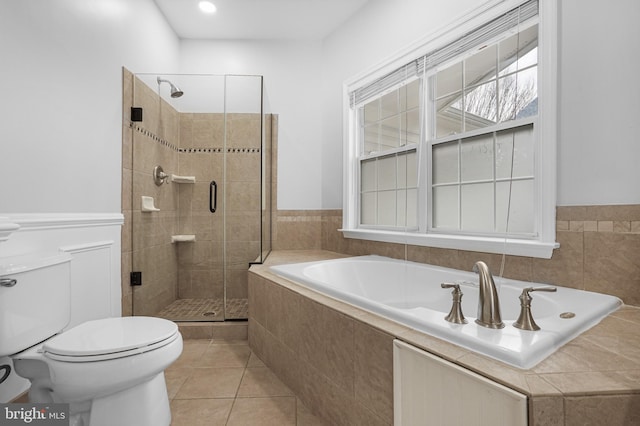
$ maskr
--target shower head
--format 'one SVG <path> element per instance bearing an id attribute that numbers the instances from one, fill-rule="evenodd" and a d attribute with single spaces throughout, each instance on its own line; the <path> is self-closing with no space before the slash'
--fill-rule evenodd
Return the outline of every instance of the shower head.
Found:
<path id="1" fill-rule="evenodd" d="M 158 86 L 159 85 L 164 82 L 168 83 L 170 86 L 170 96 L 173 98 L 177 98 L 182 96 L 183 95 L 183 91 L 176 87 L 173 83 L 168 80 L 157 77 Z"/>

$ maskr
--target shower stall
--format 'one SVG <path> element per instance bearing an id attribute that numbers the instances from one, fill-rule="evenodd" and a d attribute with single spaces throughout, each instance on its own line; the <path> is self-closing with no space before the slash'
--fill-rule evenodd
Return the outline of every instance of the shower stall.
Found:
<path id="1" fill-rule="evenodd" d="M 125 212 L 125 219 L 130 222 L 130 289 L 123 290 L 124 300 L 131 303 L 131 314 L 163 317 L 175 321 L 222 321 L 248 318 L 247 289 L 248 269 L 251 264 L 263 262 L 271 249 L 272 149 L 276 118 L 265 111 L 263 76 L 238 75 L 130 74 L 125 69 L 124 104 L 130 99 L 130 113 L 125 109 L 124 125 L 131 139 L 123 138 L 123 158 L 130 154 L 132 161 L 123 160 L 123 185 L 130 185 L 130 212 Z M 126 166 L 131 167 L 129 180 Z"/>

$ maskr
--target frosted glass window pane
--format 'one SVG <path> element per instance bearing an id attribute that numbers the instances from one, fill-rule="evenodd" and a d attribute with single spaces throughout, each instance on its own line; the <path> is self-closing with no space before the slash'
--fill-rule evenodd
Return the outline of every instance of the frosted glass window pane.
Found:
<path id="1" fill-rule="evenodd" d="M 418 193 L 417 189 L 408 189 L 406 197 L 406 227 L 417 227 L 418 198 Z"/>
<path id="2" fill-rule="evenodd" d="M 433 174 L 432 177 L 434 184 L 451 183 L 458 182 L 458 141 L 439 144 L 433 146 L 432 153 L 433 158 L 432 165 Z"/>
<path id="3" fill-rule="evenodd" d="M 458 202 L 458 186 L 452 186 L 450 187 L 439 187 L 433 188 L 433 227 L 437 228 L 458 229 L 459 218 L 458 213 L 459 209 Z"/>
<path id="4" fill-rule="evenodd" d="M 405 155 L 406 158 L 407 176 L 406 186 L 410 188 L 413 187 L 417 187 L 417 176 L 418 172 L 417 157 L 417 152 L 413 151 Z"/>
<path id="5" fill-rule="evenodd" d="M 462 141 L 461 148 L 461 181 L 465 182 L 481 180 L 493 179 L 493 136 L 490 134 L 466 139 Z"/>
<path id="6" fill-rule="evenodd" d="M 369 124 L 377 122 L 380 118 L 379 107 L 380 109 L 380 100 L 376 99 L 368 103 L 363 107 L 364 117 L 364 123 Z"/>
<path id="7" fill-rule="evenodd" d="M 472 56 L 465 61 L 465 86 L 468 87 L 492 79 L 496 78 L 497 52 L 497 46 L 493 45 L 485 48 Z"/>
<path id="8" fill-rule="evenodd" d="M 477 184 L 463 185 L 461 189 L 461 203 L 462 229 L 470 231 L 488 231 L 493 232 L 494 228 L 494 204 L 493 183 Z"/>
<path id="9" fill-rule="evenodd" d="M 400 146 L 400 116 L 394 116 L 386 119 L 381 122 L 380 135 L 380 152 L 384 152 L 386 150 L 392 149 Z"/>
<path id="10" fill-rule="evenodd" d="M 396 221 L 397 221 L 396 225 L 400 227 L 406 227 L 407 199 L 407 190 L 398 190 L 396 193 L 397 204 Z"/>
<path id="11" fill-rule="evenodd" d="M 371 193 L 365 193 L 361 194 L 361 223 L 364 225 L 374 225 L 376 222 L 376 210 L 377 200 L 376 193 L 375 192 Z"/>
<path id="12" fill-rule="evenodd" d="M 378 192 L 378 197 L 377 214 L 378 218 L 377 223 L 378 225 L 389 226 L 395 226 L 396 222 L 396 191 L 384 191 L 382 192 Z"/>
<path id="13" fill-rule="evenodd" d="M 411 189 L 409 190 L 401 190 L 397 191 L 397 226 L 411 228 L 417 227 L 417 189 Z"/>
<path id="14" fill-rule="evenodd" d="M 537 115 L 537 66 L 515 74 L 511 74 L 499 80 L 499 91 L 498 95 L 501 100 L 500 105 L 500 122 Z"/>
<path id="15" fill-rule="evenodd" d="M 517 181 L 512 182 L 511 195 L 511 211 L 509 217 L 509 222 L 508 231 L 520 233 L 533 233 L 534 219 L 534 182 L 532 178 L 531 180 Z M 509 182 L 501 182 L 496 185 L 496 226 L 498 232 L 505 232 L 506 228 L 507 212 L 509 189 Z"/>
<path id="16" fill-rule="evenodd" d="M 389 157 L 378 158 L 377 164 L 378 190 L 387 190 L 396 188 L 396 179 L 397 175 L 396 168 L 396 156 L 389 156 Z"/>
<path id="17" fill-rule="evenodd" d="M 378 144 L 379 136 L 379 124 L 373 124 L 375 125 L 365 126 L 364 131 L 363 140 L 364 138 L 363 154 L 370 154 L 371 152 L 375 152 L 379 150 Z"/>
<path id="18" fill-rule="evenodd" d="M 374 191 L 376 188 L 376 160 L 368 160 L 361 163 L 361 191 Z"/>
<path id="19" fill-rule="evenodd" d="M 511 160 L 513 154 L 513 177 L 526 177 L 533 176 L 534 172 L 533 124 L 512 130 L 503 131 L 497 134 L 496 149 L 496 179 L 510 178 L 511 174 Z M 514 139 L 516 148 L 515 153 L 512 153 Z"/>
<path id="20" fill-rule="evenodd" d="M 383 119 L 393 115 L 398 115 L 399 111 L 398 91 L 394 91 L 384 96 L 380 99 L 380 110 L 381 114 L 380 118 Z"/>
<path id="21" fill-rule="evenodd" d="M 406 188 L 407 184 L 407 155 L 397 155 L 397 188 Z"/>

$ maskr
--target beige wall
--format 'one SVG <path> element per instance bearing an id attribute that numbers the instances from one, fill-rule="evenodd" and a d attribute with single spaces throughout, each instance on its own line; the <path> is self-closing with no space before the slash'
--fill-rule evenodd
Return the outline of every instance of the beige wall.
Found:
<path id="1" fill-rule="evenodd" d="M 557 240 L 561 247 L 555 250 L 551 259 L 542 259 L 512 256 L 507 256 L 504 276 L 510 278 L 545 283 L 610 294 L 620 297 L 626 304 L 640 306 L 640 205 L 557 207 Z M 427 263 L 469 271 L 476 260 L 484 260 L 495 274 L 500 269 L 501 256 L 493 254 L 385 243 L 343 238 L 338 230 L 342 223 L 342 210 L 291 211 L 277 211 L 274 227 L 274 249 L 321 249 L 353 255 L 375 254 Z"/>

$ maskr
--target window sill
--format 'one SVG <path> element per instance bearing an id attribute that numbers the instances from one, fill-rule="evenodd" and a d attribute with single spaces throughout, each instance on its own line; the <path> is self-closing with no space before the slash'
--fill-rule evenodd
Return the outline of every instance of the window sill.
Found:
<path id="1" fill-rule="evenodd" d="M 554 250 L 560 246 L 558 242 L 543 242 L 536 240 L 525 240 L 495 238 L 432 234 L 404 233 L 406 232 L 354 229 L 340 229 L 345 238 L 414 245 L 421 246 L 500 254 L 504 253 L 510 255 L 550 259 Z"/>

